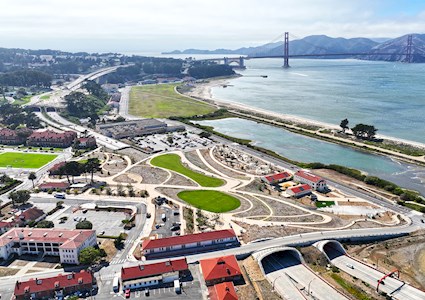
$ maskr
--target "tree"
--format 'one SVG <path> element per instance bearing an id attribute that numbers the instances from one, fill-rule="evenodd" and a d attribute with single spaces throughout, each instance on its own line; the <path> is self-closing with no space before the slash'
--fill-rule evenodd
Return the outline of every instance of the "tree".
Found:
<path id="1" fill-rule="evenodd" d="M 99 249 L 98 249 L 91 246 L 81 250 L 81 251 L 79 255 L 79 261 L 81 264 L 88 265 L 93 263 L 97 261 L 99 258 L 104 256 L 104 250 L 103 252 Z"/>
<path id="2" fill-rule="evenodd" d="M 374 126 L 371 125 L 361 124 L 362 123 L 355 125 L 352 129 L 354 135 L 358 138 L 371 140 L 375 137 L 377 130 Z"/>
<path id="3" fill-rule="evenodd" d="M 30 172 L 29 177 L 28 175 L 28 179 L 32 181 L 33 188 L 35 188 L 34 181 L 36 179 L 37 179 L 36 173 L 34 172 Z"/>
<path id="4" fill-rule="evenodd" d="M 81 221 L 76 224 L 76 229 L 91 229 L 93 228 L 93 224 L 89 221 L 85 220 L 86 221 Z"/>
<path id="5" fill-rule="evenodd" d="M 43 221 L 38 222 L 36 226 L 36 228 L 52 228 L 54 227 L 54 223 L 51 221 L 45 220 L 41 220 Z"/>
<path id="6" fill-rule="evenodd" d="M 340 126 L 341 127 L 343 132 L 345 133 L 345 131 L 349 128 L 348 126 L 349 122 L 347 118 L 345 118 L 345 119 L 341 121 Z"/>
<path id="7" fill-rule="evenodd" d="M 71 162 L 66 162 L 65 165 L 60 168 L 59 171 L 62 176 L 62 174 L 66 175 L 68 182 L 71 183 L 71 181 L 68 176 L 72 176 L 72 182 L 74 182 L 74 176 L 79 176 L 84 170 L 84 166 L 78 162 L 74 161 L 69 161 Z"/>
<path id="8" fill-rule="evenodd" d="M 87 160 L 84 167 L 85 171 L 90 173 L 91 175 L 91 183 L 93 183 L 93 179 L 94 173 L 100 170 L 100 162 L 98 158 L 91 158 Z"/>
<path id="9" fill-rule="evenodd" d="M 31 196 L 29 191 L 27 190 L 17 190 L 19 191 L 11 192 L 9 195 L 9 199 L 13 200 L 12 201 L 12 205 L 15 206 L 17 202 L 18 203 L 24 204 L 29 200 Z"/>

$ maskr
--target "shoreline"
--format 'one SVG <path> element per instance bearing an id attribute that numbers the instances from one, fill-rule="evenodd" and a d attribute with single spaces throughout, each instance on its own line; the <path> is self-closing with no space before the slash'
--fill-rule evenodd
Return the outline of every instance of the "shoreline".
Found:
<path id="1" fill-rule="evenodd" d="M 232 114 L 232 110 L 236 110 L 235 115 L 241 115 L 242 118 L 250 118 L 254 121 L 258 121 L 274 126 L 283 127 L 289 130 L 296 131 L 300 134 L 306 135 L 331 142 L 355 148 L 363 148 L 363 150 L 368 150 L 381 155 L 392 156 L 407 162 L 422 165 L 425 163 L 425 155 L 419 156 L 406 154 L 398 151 L 365 143 L 359 140 L 336 136 L 322 132 L 322 130 L 340 130 L 340 127 L 337 125 L 296 116 L 273 112 L 243 104 L 213 98 L 212 92 L 212 88 L 228 84 L 232 78 L 211 79 L 205 83 L 196 84 L 194 88 L 185 94 L 186 95 L 229 110 Z M 377 135 L 377 137 L 397 145 L 406 145 L 413 148 L 424 150 L 425 144 L 418 142 L 382 135 Z M 274 118 L 269 120 L 268 116 Z"/>

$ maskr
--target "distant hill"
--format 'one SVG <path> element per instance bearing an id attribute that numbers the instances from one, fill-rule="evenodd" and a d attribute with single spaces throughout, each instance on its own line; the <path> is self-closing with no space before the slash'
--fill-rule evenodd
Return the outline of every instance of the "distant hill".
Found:
<path id="1" fill-rule="evenodd" d="M 375 47 L 378 43 L 366 38 L 354 38 L 350 39 L 340 38 L 332 38 L 325 35 L 314 35 L 303 38 L 304 39 L 290 41 L 290 46 L 289 48 L 290 54 L 328 54 L 346 52 L 366 52 Z M 245 47 L 233 50 L 227 49 L 205 50 L 191 49 L 187 49 L 183 51 L 176 50 L 171 52 L 165 52 L 162 54 L 237 54 L 251 56 L 266 56 L 281 55 L 283 52 L 283 42 L 277 42 L 273 43 L 270 43 L 256 47 Z"/>
<path id="2" fill-rule="evenodd" d="M 370 52 L 377 54 L 369 56 L 365 59 L 371 60 L 394 61 L 406 61 L 406 54 L 405 56 L 407 46 L 408 34 L 403 36 L 387 41 L 374 47 Z M 425 34 L 413 34 L 412 41 L 412 58 L 411 62 L 420 63 L 425 63 Z M 379 53 L 395 53 L 392 55 L 379 55 Z"/>
<path id="3" fill-rule="evenodd" d="M 361 59 L 372 60 L 395 61 L 405 61 L 405 55 L 407 43 L 407 35 L 393 39 L 388 39 L 382 38 L 373 40 L 366 38 L 334 38 L 323 35 L 312 35 L 302 39 L 290 41 L 289 50 L 290 55 L 307 54 L 322 54 L 345 53 L 372 53 L 372 55 L 365 57 L 357 57 Z M 283 42 L 276 42 L 263 45 L 256 47 L 246 47 L 232 50 L 228 49 L 205 50 L 191 49 L 187 49 L 183 51 L 176 50 L 171 52 L 165 52 L 162 54 L 206 54 L 229 55 L 266 56 L 275 56 L 283 54 Z M 425 62 L 425 34 L 413 34 L 412 62 Z M 394 53 L 394 55 L 379 55 L 379 53 Z M 382 43 L 377 42 L 382 40 Z M 339 55 L 338 58 L 343 58 Z"/>

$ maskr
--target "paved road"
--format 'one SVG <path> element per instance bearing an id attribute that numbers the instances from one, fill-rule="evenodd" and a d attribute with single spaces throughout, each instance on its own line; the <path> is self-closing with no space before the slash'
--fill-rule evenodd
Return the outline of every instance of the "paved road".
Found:
<path id="1" fill-rule="evenodd" d="M 274 288 L 286 299 L 310 299 L 313 297 L 319 299 L 328 300 L 347 299 L 346 297 L 339 293 L 304 265 L 288 251 L 271 254 L 264 258 L 262 262 L 265 273 L 269 280 L 274 284 Z"/>
<path id="2" fill-rule="evenodd" d="M 332 247 L 328 244 L 326 248 L 326 253 L 331 260 L 331 263 L 343 271 L 358 278 L 376 288 L 378 280 L 382 278 L 385 274 L 371 267 L 356 260 Z M 424 292 L 409 285 L 404 282 L 392 277 L 388 277 L 384 280 L 384 284 L 379 285 L 379 290 L 387 293 L 396 299 L 409 300 L 421 300 L 425 299 L 425 292 Z"/>

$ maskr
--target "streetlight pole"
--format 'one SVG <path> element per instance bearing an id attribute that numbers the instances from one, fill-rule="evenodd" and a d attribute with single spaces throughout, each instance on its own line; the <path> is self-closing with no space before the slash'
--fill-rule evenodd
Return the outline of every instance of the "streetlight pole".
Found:
<path id="1" fill-rule="evenodd" d="M 314 278 L 309 282 L 308 287 L 308 295 L 310 295 L 310 287 L 311 283 L 317 278 Z"/>
<path id="2" fill-rule="evenodd" d="M 272 290 L 275 291 L 275 284 L 276 280 L 282 276 L 283 275 L 280 275 L 274 279 L 272 285 Z"/>

